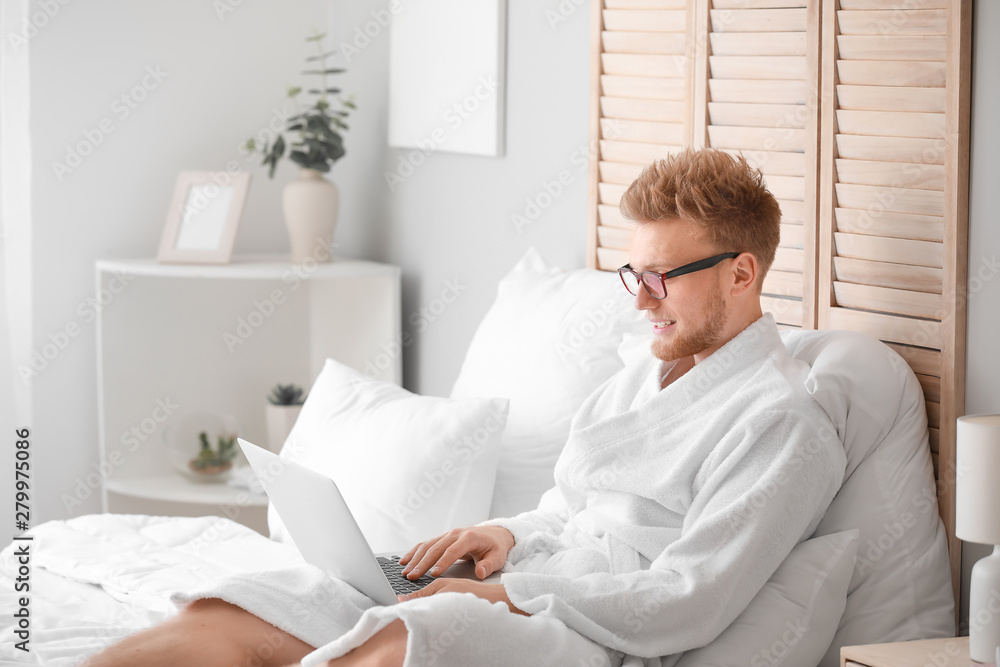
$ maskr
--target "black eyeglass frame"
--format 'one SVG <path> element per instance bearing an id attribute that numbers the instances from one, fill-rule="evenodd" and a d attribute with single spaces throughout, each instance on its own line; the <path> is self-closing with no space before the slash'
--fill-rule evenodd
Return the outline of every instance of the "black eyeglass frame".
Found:
<path id="1" fill-rule="evenodd" d="M 627 272 L 635 276 L 638 285 L 642 285 L 650 296 L 661 301 L 668 295 L 665 280 L 713 267 L 725 259 L 738 257 L 742 253 L 734 252 L 727 252 L 690 263 L 664 273 L 650 271 L 636 272 L 629 263 L 618 269 L 619 276 L 627 291 L 634 296 L 638 296 L 637 292 L 633 293 L 624 277 Z M 644 274 L 651 274 L 659 277 L 663 296 L 658 296 L 653 293 L 643 278 Z"/>

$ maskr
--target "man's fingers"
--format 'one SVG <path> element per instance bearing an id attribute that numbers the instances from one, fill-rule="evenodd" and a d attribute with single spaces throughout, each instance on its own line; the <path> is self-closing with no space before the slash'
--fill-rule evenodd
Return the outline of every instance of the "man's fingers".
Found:
<path id="1" fill-rule="evenodd" d="M 423 554 L 419 561 L 414 557 L 415 565 L 406 566 L 411 569 L 408 575 L 412 574 L 411 579 L 418 578 L 427 572 L 440 561 L 444 553 L 454 546 L 460 549 L 466 548 L 458 545 L 466 541 L 462 539 L 462 531 L 452 531 L 446 535 Z M 444 569 L 433 572 L 432 574 L 439 574 Z M 452 560 L 453 563 L 457 558 Z"/>
<path id="2" fill-rule="evenodd" d="M 445 550 L 431 566 L 429 573 L 434 576 L 438 576 L 443 573 L 457 561 L 465 556 L 469 553 L 468 539 L 459 539 Z"/>
<path id="3" fill-rule="evenodd" d="M 404 575 L 413 569 L 415 565 L 419 563 L 428 550 L 442 538 L 438 537 L 421 543 L 416 546 L 414 552 L 409 559 L 409 564 L 407 564 L 403 571 Z"/>
<path id="4" fill-rule="evenodd" d="M 397 595 L 398 600 L 402 601 L 425 597 L 432 595 L 442 588 L 446 582 L 442 581 L 435 581 L 419 590 L 405 595 Z"/>

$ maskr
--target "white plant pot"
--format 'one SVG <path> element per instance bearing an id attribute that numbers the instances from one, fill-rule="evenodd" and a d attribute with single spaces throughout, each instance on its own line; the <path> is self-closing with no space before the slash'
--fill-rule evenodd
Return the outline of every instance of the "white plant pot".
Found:
<path id="1" fill-rule="evenodd" d="M 325 179 L 320 172 L 312 169 L 300 169 L 300 174 L 298 178 L 286 185 L 283 194 L 283 206 L 285 221 L 289 232 L 291 244 L 291 259 L 293 263 L 300 263 L 309 259 L 319 262 L 329 262 L 332 254 L 330 250 L 339 207 L 339 192 L 335 184 Z"/>
<path id="2" fill-rule="evenodd" d="M 289 434 L 302 408 L 302 405 L 287 406 L 268 403 L 266 407 L 266 418 L 268 437 L 268 449 L 275 453 L 279 453 Z"/>

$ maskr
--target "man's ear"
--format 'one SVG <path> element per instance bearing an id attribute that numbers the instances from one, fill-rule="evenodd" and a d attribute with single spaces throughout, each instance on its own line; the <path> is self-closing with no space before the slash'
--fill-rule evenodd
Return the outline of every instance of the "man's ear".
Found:
<path id="1" fill-rule="evenodd" d="M 731 293 L 734 296 L 741 296 L 749 290 L 755 290 L 755 282 L 758 278 L 760 267 L 757 258 L 751 253 L 745 252 L 736 257 L 733 263 L 733 281 Z"/>

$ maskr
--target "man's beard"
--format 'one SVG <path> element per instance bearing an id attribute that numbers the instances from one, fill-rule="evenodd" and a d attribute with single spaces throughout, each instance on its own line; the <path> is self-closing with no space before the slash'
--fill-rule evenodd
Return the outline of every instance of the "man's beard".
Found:
<path id="1" fill-rule="evenodd" d="M 671 336 L 669 340 L 663 340 L 659 337 L 655 337 L 652 346 L 653 355 L 663 361 L 669 362 L 694 355 L 714 345 L 721 337 L 728 319 L 725 303 L 720 290 L 716 289 L 712 291 L 709 301 L 709 314 L 707 323 L 699 330 L 691 332 L 682 332 L 677 335 Z"/>

